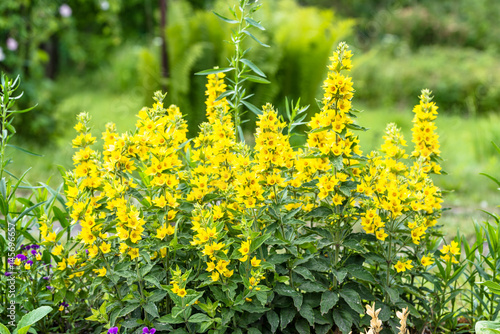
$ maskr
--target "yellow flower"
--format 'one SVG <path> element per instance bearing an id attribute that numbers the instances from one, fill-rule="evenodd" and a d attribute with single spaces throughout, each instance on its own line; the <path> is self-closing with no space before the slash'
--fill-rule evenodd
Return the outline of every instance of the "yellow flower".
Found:
<path id="1" fill-rule="evenodd" d="M 51 242 L 55 242 L 56 238 L 56 233 L 54 232 L 49 232 L 45 239 L 45 241 Z"/>
<path id="2" fill-rule="evenodd" d="M 385 233 L 384 229 L 381 229 L 377 230 L 375 234 L 377 239 L 383 241 L 385 240 L 388 235 L 388 234 Z"/>
<path id="3" fill-rule="evenodd" d="M 102 251 L 104 255 L 105 254 L 109 253 L 111 250 L 111 245 L 106 243 L 107 242 L 103 242 L 100 247 L 99 247 L 101 251 Z"/>
<path id="4" fill-rule="evenodd" d="M 208 262 L 207 265 L 207 269 L 205 269 L 209 272 L 212 272 L 215 268 L 215 264 L 212 260 L 212 262 Z"/>
<path id="5" fill-rule="evenodd" d="M 58 245 L 54 247 L 51 253 L 56 256 L 59 256 L 63 250 L 64 249 L 62 245 Z"/>
<path id="6" fill-rule="evenodd" d="M 24 267 L 25 267 L 26 271 L 27 270 L 31 269 L 31 264 L 30 263 L 26 263 Z"/>
<path id="7" fill-rule="evenodd" d="M 450 247 L 449 251 L 450 251 L 451 254 L 456 255 L 460 255 L 460 248 L 458 246 L 458 242 L 454 241 L 452 241 Z"/>
<path id="8" fill-rule="evenodd" d="M 58 263 L 58 268 L 59 270 L 63 270 L 66 269 L 67 265 L 66 264 L 66 260 L 64 259 L 62 259 L 62 261 Z"/>
<path id="9" fill-rule="evenodd" d="M 131 257 L 131 261 L 132 260 L 136 258 L 139 257 L 139 249 L 137 248 L 131 248 L 129 252 L 128 251 L 128 255 Z"/>
<path id="10" fill-rule="evenodd" d="M 402 272 L 406 271 L 407 268 L 406 267 L 405 263 L 404 263 L 399 260 L 398 261 L 394 266 L 397 272 Z"/>
<path id="11" fill-rule="evenodd" d="M 242 242 L 240 249 L 239 247 L 239 252 L 244 256 L 248 254 L 250 250 L 250 245 L 251 241 L 247 240 L 247 241 Z"/>
<path id="12" fill-rule="evenodd" d="M 421 264 L 425 267 L 433 264 L 434 262 L 432 258 L 433 257 L 427 256 L 423 256 L 421 259 Z"/>
<path id="13" fill-rule="evenodd" d="M 177 292 L 177 295 L 181 297 L 182 298 L 184 298 L 187 294 L 186 290 L 183 287 L 181 290 L 180 288 Z"/>
<path id="14" fill-rule="evenodd" d="M 261 260 L 259 260 L 254 256 L 251 260 L 251 264 L 253 267 L 257 267 L 260 266 Z"/>
<path id="15" fill-rule="evenodd" d="M 218 272 L 217 271 L 213 271 L 211 275 L 212 282 L 213 281 L 215 282 L 219 280 L 220 276 Z"/>
<path id="16" fill-rule="evenodd" d="M 74 256 L 70 256 L 67 260 L 67 264 L 71 266 L 74 266 L 77 262 L 77 258 Z"/>
<path id="17" fill-rule="evenodd" d="M 93 269 L 94 272 L 98 274 L 98 276 L 103 277 L 106 275 L 107 271 L 105 267 L 103 267 L 99 269 Z"/>

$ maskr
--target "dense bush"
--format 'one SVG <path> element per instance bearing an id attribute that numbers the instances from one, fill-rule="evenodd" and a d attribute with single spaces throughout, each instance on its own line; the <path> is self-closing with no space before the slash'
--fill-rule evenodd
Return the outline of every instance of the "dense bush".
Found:
<path id="1" fill-rule="evenodd" d="M 500 63 L 494 55 L 469 49 L 460 49 L 440 47 L 432 47 L 422 48 L 414 53 L 409 52 L 400 42 L 388 42 L 372 50 L 361 56 L 353 73 L 353 77 L 358 83 L 359 92 L 358 97 L 373 105 L 380 104 L 385 105 L 410 104 L 406 97 L 417 95 L 423 84 L 429 86 L 436 94 L 436 100 L 446 113 L 457 113 L 472 116 L 478 113 L 485 113 L 497 110 L 500 99 L 500 81 L 491 69 L 500 68 Z"/>

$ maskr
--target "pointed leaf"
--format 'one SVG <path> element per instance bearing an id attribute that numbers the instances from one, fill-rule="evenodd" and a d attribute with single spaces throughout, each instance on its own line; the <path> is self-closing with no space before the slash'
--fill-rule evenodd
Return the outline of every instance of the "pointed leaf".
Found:
<path id="1" fill-rule="evenodd" d="M 205 75 L 214 74 L 231 71 L 232 70 L 235 68 L 231 67 L 227 67 L 225 68 L 211 69 L 205 70 L 195 73 L 195 75 Z"/>
<path id="2" fill-rule="evenodd" d="M 364 312 L 364 308 L 361 304 L 361 300 L 359 294 L 355 291 L 351 289 L 347 288 L 344 288 L 339 291 L 340 296 L 343 298 L 352 309 L 361 314 L 365 313 Z"/>
<path id="3" fill-rule="evenodd" d="M 253 39 L 262 46 L 265 47 L 269 47 L 269 45 L 263 43 L 252 34 L 248 31 L 247 30 L 243 30 L 243 34 L 244 33 Z"/>
<path id="4" fill-rule="evenodd" d="M 279 325 L 279 317 L 277 313 L 273 310 L 271 310 L 265 314 L 269 323 L 271 327 L 271 331 L 272 333 L 276 332 L 277 329 Z"/>
<path id="5" fill-rule="evenodd" d="M 285 308 L 280 311 L 280 327 L 282 331 L 294 318 L 297 312 L 294 308 Z"/>
<path id="6" fill-rule="evenodd" d="M 249 81 L 258 83 L 263 84 L 268 84 L 272 83 L 268 80 L 254 75 L 246 74 L 245 74 L 241 76 L 241 77 L 248 80 Z"/>
<path id="7" fill-rule="evenodd" d="M 326 313 L 336 305 L 339 299 L 338 294 L 328 290 L 322 293 L 320 305 L 321 314 L 325 314 Z"/>
<path id="8" fill-rule="evenodd" d="M 261 30 L 265 30 L 265 28 L 258 22 L 250 18 L 245 18 L 245 21 L 251 25 Z"/>
<path id="9" fill-rule="evenodd" d="M 262 77 L 266 77 L 266 76 L 254 63 L 247 59 L 243 58 L 239 60 L 249 67 L 257 74 Z"/>
<path id="10" fill-rule="evenodd" d="M 258 116 L 263 114 L 263 112 L 255 106 L 249 102 L 243 100 L 240 102 L 244 105 L 252 112 L 256 115 Z"/>
<path id="11" fill-rule="evenodd" d="M 217 17 L 226 22 L 231 24 L 235 24 L 239 23 L 239 21 L 232 19 L 227 18 L 219 14 L 214 11 L 213 12 Z"/>

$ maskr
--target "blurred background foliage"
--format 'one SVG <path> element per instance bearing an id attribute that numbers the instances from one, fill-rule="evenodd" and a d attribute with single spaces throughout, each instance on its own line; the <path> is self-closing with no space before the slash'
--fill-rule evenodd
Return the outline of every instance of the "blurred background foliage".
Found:
<path id="1" fill-rule="evenodd" d="M 252 103 L 259 106 L 269 101 L 283 111 L 285 98 L 296 100 L 301 97 L 301 105 L 311 105 L 309 113 L 318 111 L 315 99 L 321 96 L 321 83 L 325 76 L 329 56 L 339 41 L 346 40 L 355 53 L 353 76 L 356 106 L 366 110 L 360 117 L 360 123 L 372 129 L 362 135 L 362 143 L 365 152 L 380 146 L 382 132 L 387 122 L 396 122 L 410 136 L 412 109 L 422 88 L 431 89 L 440 108 L 440 134 L 445 168 L 451 175 L 436 178 L 437 184 L 451 191 L 446 198 L 448 205 L 459 207 L 462 213 L 479 204 L 487 208 L 499 202 L 498 191 L 479 176 L 479 172 L 495 174 L 499 162 L 490 141 L 500 142 L 500 133 L 497 129 L 500 100 L 500 25 L 500 2 L 493 0 L 369 0 L 267 0 L 256 14 L 266 29 L 257 36 L 271 48 L 263 48 L 248 38 L 249 58 L 265 72 L 272 84 L 252 86 Z M 216 66 L 225 67 L 232 52 L 230 45 L 224 41 L 229 39 L 231 26 L 217 18 L 211 11 L 228 14 L 228 2 L 220 0 L 3 0 L 0 4 L 0 70 L 12 75 L 22 75 L 25 95 L 21 108 L 38 103 L 36 110 L 17 118 L 18 143 L 43 154 L 45 159 L 14 155 L 20 169 L 33 165 L 34 169 L 30 175 L 32 181 L 44 181 L 52 175 L 52 183 L 61 181 L 54 165 L 70 166 L 72 151 L 70 143 L 75 115 L 86 110 L 93 116 L 96 134 L 103 129 L 106 122 L 114 121 L 121 132 L 133 127 L 137 110 L 151 102 L 152 93 L 159 89 L 168 91 L 168 103 L 176 103 L 186 115 L 193 135 L 205 117 L 204 103 L 205 77 L 193 76 L 195 72 Z M 162 3 L 167 22 L 162 26 Z M 249 122 L 246 130 L 250 133 L 255 122 Z"/>

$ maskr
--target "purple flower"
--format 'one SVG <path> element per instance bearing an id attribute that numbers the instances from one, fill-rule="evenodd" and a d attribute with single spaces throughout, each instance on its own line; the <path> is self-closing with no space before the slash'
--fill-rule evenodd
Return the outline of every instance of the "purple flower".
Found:
<path id="1" fill-rule="evenodd" d="M 22 261 L 24 261 L 28 258 L 26 256 L 22 254 L 19 254 L 15 257 L 18 258 Z"/>
<path id="2" fill-rule="evenodd" d="M 44 280 L 48 280 L 51 278 L 48 276 L 43 277 Z"/>
<path id="3" fill-rule="evenodd" d="M 26 263 L 30 265 L 34 264 L 32 263 L 34 262 L 30 260 L 29 259 Z"/>
<path id="4" fill-rule="evenodd" d="M 8 258 L 8 263 L 11 265 L 15 264 L 14 263 L 14 259 L 12 258 Z"/>
<path id="5" fill-rule="evenodd" d="M 33 249 L 39 249 L 40 247 L 40 245 L 35 244 L 30 247 Z"/>
<path id="6" fill-rule="evenodd" d="M 108 331 L 107 333 L 110 334 L 117 334 L 118 332 L 118 327 L 111 327 Z"/>
<path id="7" fill-rule="evenodd" d="M 149 327 L 144 327 L 143 330 L 143 334 L 153 334 L 157 331 L 156 330 L 155 328 L 149 329 L 147 328 Z"/>
<path id="8" fill-rule="evenodd" d="M 48 290 L 52 290 L 54 288 L 50 286 L 46 286 L 46 287 Z"/>
<path id="9" fill-rule="evenodd" d="M 13 274 L 10 272 L 5 272 L 5 276 L 9 277 L 10 276 Z"/>
<path id="10" fill-rule="evenodd" d="M 31 246 L 30 245 L 26 245 L 25 248 L 26 250 L 30 250 L 31 248 Z"/>
<path id="11" fill-rule="evenodd" d="M 34 248 L 33 250 L 32 248 L 31 253 L 33 256 L 36 256 L 37 252 Z"/>
<path id="12" fill-rule="evenodd" d="M 66 4 L 62 4 L 59 8 L 59 12 L 62 17 L 70 17 L 72 14 L 72 10 L 70 6 Z"/>

